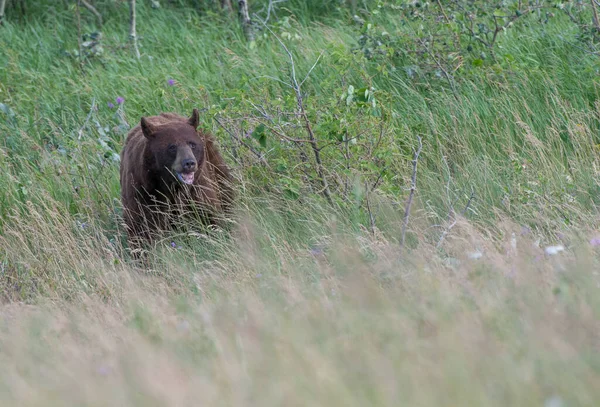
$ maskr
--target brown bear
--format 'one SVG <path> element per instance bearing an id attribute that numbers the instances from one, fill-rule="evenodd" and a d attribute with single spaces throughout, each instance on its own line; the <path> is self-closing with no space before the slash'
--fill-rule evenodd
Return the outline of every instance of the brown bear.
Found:
<path id="1" fill-rule="evenodd" d="M 130 244 L 134 248 L 139 248 L 143 242 L 151 242 L 157 233 L 171 229 L 184 219 L 186 214 L 196 214 L 201 222 L 221 226 L 231 207 L 233 196 L 230 172 L 210 135 L 197 129 L 199 122 L 198 110 L 194 109 L 192 115 L 189 119 L 173 113 L 162 113 L 158 116 L 142 117 L 140 123 L 129 132 L 121 155 L 120 178 L 123 215 Z"/>

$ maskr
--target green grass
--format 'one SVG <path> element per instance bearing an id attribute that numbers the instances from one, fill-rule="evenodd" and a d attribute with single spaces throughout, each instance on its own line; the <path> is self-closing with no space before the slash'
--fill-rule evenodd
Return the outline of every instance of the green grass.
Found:
<path id="1" fill-rule="evenodd" d="M 0 111 L 0 328 L 0 400 L 3 405 L 487 405 L 535 405 L 594 406 L 600 395 L 598 254 L 588 241 L 599 227 L 597 208 L 599 191 L 597 57 L 577 46 L 575 31 L 561 18 L 546 26 L 521 24 L 501 35 L 497 54 L 502 63 L 477 69 L 467 66 L 456 74 L 456 95 L 443 78 L 409 77 L 404 67 L 412 62 L 395 56 L 368 60 L 357 50 L 359 31 L 345 11 L 321 2 L 289 2 L 290 20 L 271 27 L 293 53 L 300 80 L 323 54 L 303 86 L 305 107 L 316 134 L 334 198 L 333 209 L 320 194 L 311 149 L 280 141 L 273 131 L 285 131 L 288 137 L 306 140 L 307 134 L 296 118 L 280 113 L 296 109 L 294 94 L 278 80 L 289 81 L 289 59 L 273 35 L 262 32 L 251 50 L 235 20 L 207 8 L 201 16 L 181 3 L 154 10 L 140 3 L 138 22 L 142 59 L 136 60 L 127 46 L 126 3 L 97 1 L 107 21 L 102 29 L 104 54 L 79 60 L 64 53 L 78 48 L 74 9 L 31 5 L 26 19 L 10 19 L 0 30 L 0 100 L 10 111 Z M 202 127 L 213 132 L 234 172 L 239 193 L 232 233 L 169 235 L 151 251 L 149 270 L 130 261 L 120 219 L 118 155 L 128 129 L 143 116 L 168 111 L 189 114 L 194 107 L 202 108 Z M 423 139 L 406 247 L 399 244 L 417 136 Z M 261 123 L 268 125 L 266 147 L 250 137 L 243 140 L 266 157 L 269 166 L 260 165 L 254 154 L 229 136 L 250 134 Z M 373 87 L 380 114 L 346 101 L 350 84 L 356 89 Z M 414 27 L 389 14 L 377 19 L 376 29 L 413 36 Z M 556 256 L 544 254 L 544 246 L 562 243 L 567 249 Z M 83 13 L 82 33 L 95 31 L 94 19 Z M 449 217 L 451 205 L 460 213 L 474 191 L 474 197 L 463 217 Z M 343 131 L 357 143 L 335 143 Z M 110 108 L 118 96 L 126 99 L 122 107 Z M 374 192 L 363 189 L 381 177 Z M 444 230 L 449 231 L 440 248 L 436 247 Z M 265 121 L 260 108 L 275 117 Z"/>

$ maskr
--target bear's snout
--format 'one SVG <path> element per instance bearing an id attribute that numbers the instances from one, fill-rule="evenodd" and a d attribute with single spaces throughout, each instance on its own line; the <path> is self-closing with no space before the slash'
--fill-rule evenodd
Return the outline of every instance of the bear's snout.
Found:
<path id="1" fill-rule="evenodd" d="M 183 172 L 189 173 L 190 172 L 194 172 L 196 169 L 197 164 L 195 159 L 184 159 L 182 163 Z"/>

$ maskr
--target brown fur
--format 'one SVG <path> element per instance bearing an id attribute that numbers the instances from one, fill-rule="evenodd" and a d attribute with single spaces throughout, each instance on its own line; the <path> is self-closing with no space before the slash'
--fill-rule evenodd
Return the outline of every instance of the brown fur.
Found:
<path id="1" fill-rule="evenodd" d="M 130 245 L 137 247 L 144 241 L 150 242 L 157 233 L 172 228 L 183 214 L 197 214 L 204 223 L 218 224 L 229 211 L 233 197 L 230 172 L 210 135 L 196 129 L 198 122 L 198 112 L 195 108 L 192 117 L 188 119 L 173 113 L 162 113 L 158 116 L 143 118 L 128 134 L 121 156 L 120 180 L 124 219 L 127 229 Z M 185 184 L 176 174 L 182 171 L 184 161 L 189 163 L 191 168 L 195 168 L 192 185 Z"/>

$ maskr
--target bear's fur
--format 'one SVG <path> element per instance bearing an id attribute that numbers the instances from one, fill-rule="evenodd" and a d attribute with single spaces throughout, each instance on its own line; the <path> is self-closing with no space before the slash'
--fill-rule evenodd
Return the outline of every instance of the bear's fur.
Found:
<path id="1" fill-rule="evenodd" d="M 198 110 L 194 108 L 192 116 L 188 119 L 173 113 L 162 113 L 158 116 L 142 117 L 140 123 L 130 130 L 121 154 L 120 180 L 123 215 L 129 240 L 131 246 L 137 248 L 144 242 L 151 242 L 157 233 L 170 229 L 183 219 L 182 214 L 198 214 L 200 220 L 209 224 L 221 224 L 231 207 L 233 196 L 230 173 L 211 136 L 197 129 L 199 122 Z"/>

